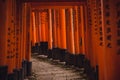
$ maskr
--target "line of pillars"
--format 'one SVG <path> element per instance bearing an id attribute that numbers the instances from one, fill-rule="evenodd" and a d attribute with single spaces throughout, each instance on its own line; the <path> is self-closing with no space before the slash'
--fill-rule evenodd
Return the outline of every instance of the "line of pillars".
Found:
<path id="1" fill-rule="evenodd" d="M 120 51 L 120 1 L 118 0 L 89 0 L 84 4 L 80 6 L 72 6 L 71 8 L 45 9 L 40 9 L 33 12 L 30 3 L 22 3 L 21 1 L 13 0 L 1 0 L 0 3 L 0 22 L 1 26 L 0 33 L 0 80 L 22 80 L 27 76 L 31 75 L 31 68 L 32 64 L 30 60 L 31 58 L 31 51 L 35 53 L 35 52 L 46 55 L 50 58 L 57 59 L 61 61 L 65 61 L 67 65 L 73 65 L 79 67 L 84 67 L 85 71 L 90 79 L 91 80 L 119 80 L 120 78 L 119 73 L 120 75 L 119 67 L 120 69 L 120 62 L 119 64 L 120 58 L 119 59 Z M 31 49 L 32 46 L 32 51 Z"/>
<path id="2" fill-rule="evenodd" d="M 0 80 L 25 80 L 23 79 L 27 76 L 30 76 L 32 71 L 31 72 L 32 67 L 32 63 L 30 59 L 31 59 L 31 35 L 30 37 L 32 21 L 31 10 L 31 5 L 27 3 L 22 3 L 21 1 L 11 0 L 1 0 L 0 3 L 0 22 L 1 26 L 0 27 Z"/>
<path id="3" fill-rule="evenodd" d="M 61 61 L 65 61 L 67 65 L 73 65 L 79 67 L 84 67 L 87 74 L 90 80 L 118 80 L 120 79 L 119 74 L 120 73 L 119 69 L 120 65 L 119 61 L 120 47 L 120 37 L 119 39 L 120 33 L 120 17 L 119 13 L 120 9 L 120 1 L 118 0 L 115 1 L 111 0 L 87 0 L 87 3 L 83 5 L 79 6 L 72 6 L 71 8 L 45 9 L 36 9 L 38 10 L 32 12 L 34 15 L 31 17 L 35 18 L 32 20 L 36 20 L 36 21 L 33 22 L 33 33 L 37 32 L 38 30 L 39 34 L 35 34 L 32 38 L 34 43 L 33 42 L 32 49 L 33 53 L 39 53 L 39 55 L 43 54 L 48 56 L 48 58 L 57 59 Z M 35 37 L 37 40 L 39 37 L 39 40 L 34 41 Z M 37 12 L 40 15 L 35 15 Z M 38 21 L 36 19 L 36 17 L 39 18 Z M 39 27 L 39 29 L 36 28 Z"/>

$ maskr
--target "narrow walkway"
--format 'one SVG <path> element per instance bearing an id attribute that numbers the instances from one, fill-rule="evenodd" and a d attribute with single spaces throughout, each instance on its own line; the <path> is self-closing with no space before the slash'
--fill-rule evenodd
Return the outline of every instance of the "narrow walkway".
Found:
<path id="1" fill-rule="evenodd" d="M 79 69 L 80 68 L 76 68 L 73 66 L 66 66 L 64 62 L 60 62 L 56 60 L 49 59 L 45 56 L 41 55 L 37 56 L 39 55 L 34 55 L 32 59 L 32 61 L 33 67 L 32 65 L 33 75 L 34 79 L 28 79 L 31 80 L 87 80 L 86 77 L 86 76 L 87 75 L 83 74 L 84 70 L 83 68 Z"/>

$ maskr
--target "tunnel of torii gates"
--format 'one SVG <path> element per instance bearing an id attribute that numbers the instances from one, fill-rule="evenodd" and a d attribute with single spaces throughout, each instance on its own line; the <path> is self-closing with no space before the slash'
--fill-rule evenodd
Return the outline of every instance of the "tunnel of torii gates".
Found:
<path id="1" fill-rule="evenodd" d="M 89 78 L 89 80 L 120 80 L 120 0 L 73 0 L 75 1 L 69 0 L 40 0 L 0 0 L 0 80 L 23 80 L 26 76 L 30 76 L 32 71 L 31 53 L 36 53 L 36 52 L 40 55 L 46 55 L 50 58 L 66 62 L 66 64 L 71 65 L 78 67 L 83 67 Z"/>

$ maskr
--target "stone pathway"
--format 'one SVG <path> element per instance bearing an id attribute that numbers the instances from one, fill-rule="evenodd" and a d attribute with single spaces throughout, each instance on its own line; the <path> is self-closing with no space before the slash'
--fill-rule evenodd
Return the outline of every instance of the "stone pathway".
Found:
<path id="1" fill-rule="evenodd" d="M 33 64 L 32 68 L 33 74 L 28 80 L 89 80 L 85 77 L 87 76 L 83 73 L 84 71 L 84 69 L 83 68 L 79 69 L 80 68 L 76 68 L 73 66 L 69 66 L 65 65 L 65 62 L 60 62 L 57 60 L 48 59 L 46 56 L 42 55 L 33 55 L 32 62 L 32 66 Z"/>

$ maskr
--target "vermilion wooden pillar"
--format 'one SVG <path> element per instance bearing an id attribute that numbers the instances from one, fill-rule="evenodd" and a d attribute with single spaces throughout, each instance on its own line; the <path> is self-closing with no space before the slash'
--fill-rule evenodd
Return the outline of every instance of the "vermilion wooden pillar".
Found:
<path id="1" fill-rule="evenodd" d="M 97 75 L 98 73 L 97 77 L 98 76 L 97 78 L 100 80 L 104 80 L 105 78 L 105 56 L 104 58 L 105 54 L 104 47 L 104 41 L 105 43 L 103 34 L 104 32 L 103 33 L 102 22 L 102 17 L 101 13 L 102 9 L 101 4 L 103 3 L 99 0 L 96 0 L 97 14 L 97 26 L 98 26 L 97 30 L 98 28 L 97 32 L 98 32 L 97 36 L 97 40 L 98 40 L 96 45 L 97 45 L 96 49 L 97 47 L 96 51 L 97 49 L 97 67 L 98 65 L 97 69 L 98 67 L 97 71 L 98 69 Z M 95 10 L 95 9 L 94 8 L 94 10 Z M 96 17 L 95 16 L 95 18 L 96 18 Z"/>
<path id="2" fill-rule="evenodd" d="M 120 22 L 119 10 L 120 12 L 120 1 L 118 0 L 114 1 L 112 0 L 106 1 L 108 0 L 101 0 L 102 4 L 101 6 L 102 10 L 101 12 L 102 18 L 102 23 L 103 33 L 104 47 L 104 51 L 105 57 L 104 55 L 105 65 L 104 63 L 105 69 L 105 76 L 104 80 L 119 80 L 120 78 L 120 76 L 117 74 L 120 74 L 119 68 L 120 66 L 120 62 L 119 64 L 120 59 L 119 52 L 120 54 L 119 50 L 120 42 L 119 34 Z"/>
<path id="3" fill-rule="evenodd" d="M 78 23 L 78 6 L 76 6 L 73 8 L 73 12 L 74 16 L 73 18 L 74 22 L 73 26 L 74 24 L 74 37 L 75 49 L 75 53 L 76 55 L 79 54 L 79 48 L 80 50 L 79 45 L 79 27 L 80 25 Z"/>
<path id="4" fill-rule="evenodd" d="M 12 13 L 12 19 L 11 17 L 12 21 L 13 31 L 11 28 L 12 32 L 11 30 L 12 36 L 11 35 L 12 39 L 12 40 L 11 44 L 13 48 L 11 49 L 13 54 L 12 56 L 13 58 L 11 62 L 14 64 L 12 64 L 13 66 L 13 71 L 11 75 L 11 72 L 8 76 L 8 78 L 9 80 L 14 79 L 12 80 L 16 79 L 15 80 L 19 78 L 22 79 L 23 79 L 21 71 L 22 71 L 22 63 L 20 49 L 20 40 L 21 42 L 20 37 L 20 33 L 21 29 L 20 31 L 20 25 L 19 25 L 21 21 L 20 22 L 21 12 L 21 2 L 19 1 L 13 0 L 12 5 L 12 10 L 13 8 Z"/>
<path id="5" fill-rule="evenodd" d="M 16 7 L 17 11 L 17 15 L 18 13 L 17 18 L 17 23 L 16 34 L 17 36 L 16 43 L 17 41 L 16 45 L 17 49 L 16 50 L 19 55 L 17 55 L 19 61 L 19 65 L 18 69 L 19 67 L 18 73 L 18 77 L 21 79 L 23 79 L 26 74 L 25 71 L 26 73 L 25 68 L 25 63 L 26 65 L 25 57 L 26 45 L 25 47 L 26 43 L 25 40 L 26 42 L 26 36 L 25 38 L 26 30 L 25 32 L 26 28 L 26 25 L 25 27 L 26 21 L 25 19 L 27 18 L 24 17 L 26 12 L 26 4 L 22 4 L 21 2 L 17 1 L 17 9 Z M 25 74 L 23 77 L 23 72 Z"/>
<path id="6" fill-rule="evenodd" d="M 86 54 L 85 58 L 89 60 L 89 62 L 91 58 L 89 57 L 92 55 L 90 55 L 92 51 L 91 46 L 91 12 L 90 5 L 90 1 L 88 0 L 87 2 L 87 6 L 85 6 L 85 17 L 86 21 L 85 19 L 86 29 Z"/>
<path id="7" fill-rule="evenodd" d="M 0 54 L 1 58 L 0 56 L 0 79 L 5 80 L 7 80 L 7 57 L 6 59 L 7 55 L 7 34 L 8 36 L 7 31 L 8 30 L 7 27 L 6 22 L 7 14 L 6 16 L 7 8 L 5 8 L 7 3 L 7 2 L 0 1 L 0 12 L 1 10 L 0 16 L 1 20 L 0 21 L 1 26 L 0 35 L 0 50 L 1 48 Z"/>
<path id="8" fill-rule="evenodd" d="M 35 23 L 36 35 L 36 44 L 35 42 L 36 46 L 37 47 L 38 47 L 39 39 L 39 13 L 36 9 L 35 14 Z"/>
<path id="9" fill-rule="evenodd" d="M 53 41 L 52 32 L 52 28 L 53 24 L 52 26 L 52 19 L 53 21 L 52 16 L 53 16 L 52 13 L 52 9 L 49 9 L 49 20 L 48 33 L 48 57 L 52 57 L 51 54 L 52 56 L 52 51 L 53 47 L 52 43 Z"/>
<path id="10" fill-rule="evenodd" d="M 14 40 L 15 42 L 14 38 L 15 39 L 14 35 L 15 33 L 15 32 L 14 21 L 15 23 L 14 18 L 14 8 L 12 6 L 14 5 L 13 0 L 11 1 L 7 1 L 7 15 L 6 20 L 7 18 L 6 24 L 8 25 L 5 25 L 9 27 L 8 28 L 7 35 L 8 33 L 7 38 L 7 54 L 8 52 L 7 57 L 8 71 L 8 79 L 14 79 L 14 72 L 13 71 L 15 67 L 15 63 L 14 60 L 16 55 L 14 54 L 15 52 L 15 48 L 14 50 L 15 46 L 14 48 L 15 43 Z"/>
<path id="11" fill-rule="evenodd" d="M 85 44 L 84 37 L 84 33 L 85 35 L 84 30 L 84 21 L 81 19 L 85 16 L 82 14 L 81 16 L 81 8 L 80 10 L 79 6 L 74 6 L 73 9 L 73 13 L 72 11 L 73 15 L 72 13 L 73 17 L 73 22 L 72 22 L 74 26 L 73 28 L 74 34 L 73 32 L 74 35 L 74 39 L 73 37 L 74 41 L 74 43 L 75 47 L 74 45 L 75 51 L 75 55 L 73 55 L 74 59 L 72 60 L 75 62 L 73 62 L 75 66 L 83 67 L 83 63 L 84 59 L 83 61 L 84 57 L 84 55 L 85 51 L 84 53 L 85 49 L 85 45 L 83 44 Z M 84 48 L 84 51 L 83 50 Z"/>
<path id="12" fill-rule="evenodd" d="M 65 13 L 65 9 L 60 9 L 60 21 L 61 19 L 60 23 L 61 33 L 61 47 L 62 49 L 66 49 L 66 26 Z M 62 40 L 62 38 L 63 38 L 63 39 Z"/>
<path id="13" fill-rule="evenodd" d="M 31 53 L 33 53 L 33 12 L 31 10 L 31 19 L 30 23 L 31 23 L 30 29 L 30 33 L 31 45 Z"/>
<path id="14" fill-rule="evenodd" d="M 39 12 L 39 42 L 43 41 L 42 40 L 42 32 L 41 29 L 42 31 L 41 26 L 41 12 Z"/>
<path id="15" fill-rule="evenodd" d="M 97 6 L 97 2 L 98 1 L 94 0 L 92 1 L 91 2 L 91 20 L 92 18 L 91 23 L 91 44 L 92 42 L 91 46 L 92 44 L 91 50 L 92 48 L 91 64 L 91 69 L 92 67 L 94 71 L 97 71 L 97 68 L 96 68 L 98 65 L 98 55 L 97 57 L 99 50 L 99 45 L 100 47 L 99 43 L 100 39 L 99 41 L 99 31 L 98 33 L 99 28 L 98 27 L 99 23 L 97 9 L 96 10 Z M 92 74 L 94 74 L 93 72 Z M 101 51 L 102 51 L 102 50 L 101 49 Z M 103 63 L 104 63 L 104 62 L 103 61 Z"/>
<path id="16" fill-rule="evenodd" d="M 35 20 L 36 22 L 35 17 L 35 12 L 32 12 L 32 53 L 36 52 L 36 46 L 35 48 L 36 38 L 36 29 Z"/>
<path id="17" fill-rule="evenodd" d="M 46 28 L 45 27 L 46 36 L 45 34 L 46 40 L 44 44 L 45 46 L 45 52 L 44 50 L 46 56 L 48 52 L 48 47 L 49 35 L 49 9 L 46 9 L 46 19 L 45 17 L 46 21 L 45 20 Z M 52 38 L 52 37 L 51 36 L 51 38 Z"/>
<path id="18" fill-rule="evenodd" d="M 94 21 L 97 19 L 94 20 L 93 15 L 94 17 L 94 12 L 93 14 L 94 9 L 92 12 L 92 6 L 91 8 L 92 4 L 91 5 L 92 1 L 88 0 L 87 3 L 87 12 L 86 10 L 84 11 L 88 14 L 84 15 L 87 16 L 87 21 L 86 19 L 87 23 L 85 23 L 86 25 L 85 29 L 86 27 L 86 36 L 85 34 L 86 40 L 86 44 L 87 42 L 86 48 L 85 61 L 85 68 L 86 72 L 91 79 L 92 74 L 93 75 L 92 71 L 93 73 L 93 68 L 92 70 L 93 66 L 94 58 L 95 54 L 93 54 L 93 49 L 96 49 L 96 47 L 93 47 L 92 39 L 95 39 L 91 37 L 94 35 L 95 35 L 94 27 L 95 29 L 94 25 Z M 92 34 L 93 31 L 94 34 Z M 92 68 L 91 66 L 92 64 Z"/>
<path id="19" fill-rule="evenodd" d="M 80 48 L 80 50 L 81 48 L 80 53 L 85 54 L 85 24 L 84 20 L 85 22 L 84 17 L 85 19 L 84 15 L 84 11 L 83 6 L 80 6 L 80 22 L 81 20 L 80 27 L 80 46 L 81 44 Z"/>
<path id="20" fill-rule="evenodd" d="M 16 47 L 16 43 L 15 45 L 16 41 L 16 38 L 15 40 L 16 36 L 16 8 L 15 10 L 16 6 L 16 2 L 17 1 L 13 0 L 13 5 L 12 3 L 13 7 L 12 5 L 13 10 L 12 13 L 13 13 L 12 18 L 13 16 L 13 25 L 12 23 L 13 27 L 13 37 L 12 35 L 13 39 L 13 72 L 17 71 L 16 70 L 16 49 L 15 51 Z"/>
<path id="21" fill-rule="evenodd" d="M 43 31 L 42 28 L 42 23 L 41 19 L 42 21 L 41 16 L 41 11 L 39 11 L 39 54 L 43 53 L 42 52 L 41 43 L 43 41 L 43 37 L 42 32 Z"/>
<path id="22" fill-rule="evenodd" d="M 30 20 L 31 18 L 30 23 L 30 34 L 31 46 L 31 53 L 34 53 L 34 42 L 33 44 L 34 40 L 34 36 L 33 25 L 34 24 L 33 21 L 34 21 L 33 18 L 33 13 L 31 9 L 30 14 Z"/>
<path id="23" fill-rule="evenodd" d="M 38 48 L 39 44 L 39 11 L 37 10 L 34 11 L 35 15 L 35 31 L 36 37 L 35 50 L 36 53 L 39 53 L 39 46 Z"/>
<path id="24" fill-rule="evenodd" d="M 20 56 L 22 56 L 21 61 L 22 59 L 22 67 L 24 75 L 25 78 L 26 74 L 26 63 L 27 63 L 25 58 L 26 54 L 26 16 L 27 4 L 25 3 L 23 4 L 22 5 L 22 22 L 21 29 L 22 33 L 21 31 L 21 38 L 20 36 L 21 40 L 21 43 L 20 48 L 21 46 L 21 51 L 22 55 Z"/>
<path id="25" fill-rule="evenodd" d="M 56 23 L 57 35 L 57 48 L 60 48 L 61 47 L 61 43 L 60 38 L 61 38 L 60 33 L 60 13 L 59 15 L 60 11 L 58 8 L 56 11 Z"/>
<path id="26" fill-rule="evenodd" d="M 52 29 L 53 41 L 53 48 L 57 48 L 57 36 L 56 31 L 57 33 L 56 29 L 57 25 L 56 27 L 56 15 L 55 17 L 56 14 L 55 9 L 52 9 Z"/>
<path id="27" fill-rule="evenodd" d="M 23 45 L 21 45 L 22 51 L 23 52 L 22 55 L 22 60 L 25 61 L 26 59 L 25 60 L 26 50 L 26 41 L 27 43 L 26 38 L 26 29 L 27 31 L 26 24 L 27 26 L 26 22 L 27 8 L 27 3 L 24 3 L 22 7 L 22 17 L 23 15 L 22 20 L 22 32 L 23 30 L 22 37 L 22 41 Z"/>
<path id="28" fill-rule="evenodd" d="M 40 29 L 41 33 L 41 40 L 40 44 L 41 48 L 41 53 L 47 55 L 48 45 L 48 9 L 41 9 L 40 14 L 40 19 L 41 23 L 40 21 L 41 29 L 40 27 L 41 31 Z"/>
<path id="29" fill-rule="evenodd" d="M 74 63 L 75 47 L 74 44 L 74 35 L 73 22 L 73 10 L 71 7 L 70 9 L 66 9 L 66 36 L 67 34 L 66 38 L 67 36 L 66 42 L 67 40 L 67 49 L 66 60 L 66 64 L 68 64 L 73 65 Z"/>
<path id="30" fill-rule="evenodd" d="M 18 50 L 18 54 L 17 59 L 18 57 L 19 63 L 18 61 L 19 65 L 18 68 L 21 69 L 22 69 L 22 62 L 24 59 L 24 53 L 22 53 L 23 47 L 22 43 L 24 40 L 23 41 L 22 31 L 23 27 L 21 23 L 22 23 L 22 10 L 23 6 L 22 8 L 22 3 L 18 1 L 17 4 L 17 5 L 20 7 L 16 9 L 18 9 L 17 15 L 18 13 L 17 17 L 18 15 L 17 21 L 18 19 L 17 27 L 17 31 L 16 35 L 19 37 L 17 38 L 18 40 L 17 39 L 18 45 L 17 43 L 18 47 L 17 46 Z"/>
<path id="31" fill-rule="evenodd" d="M 120 74 L 120 71 L 118 70 L 119 69 L 120 65 L 119 61 L 120 61 L 120 56 L 119 55 L 120 55 L 120 14 L 119 13 L 120 13 L 120 1 L 118 0 L 114 3 L 114 9 L 113 10 L 115 10 L 116 15 L 115 16 L 119 17 L 115 20 L 116 22 L 113 23 L 117 26 L 116 29 L 114 27 L 112 27 L 113 31 L 112 33 L 114 34 L 113 36 L 115 37 L 113 37 L 115 40 L 117 44 L 117 46 L 115 45 L 115 42 L 114 45 L 116 46 L 114 47 L 114 51 L 117 51 L 117 55 L 115 55 L 115 58 L 116 59 L 115 62 L 116 63 L 114 67 L 115 70 L 114 72 L 115 74 L 114 75 L 115 75 L 115 78 L 117 80 L 120 79 L 119 73 Z M 112 8 L 113 5 L 111 7 Z M 110 11 L 112 13 L 112 11 Z M 112 26 L 114 26 L 113 24 Z M 116 32 L 116 34 L 114 34 Z M 118 23 L 116 24 L 116 23 Z M 115 49 L 117 49 L 115 50 Z M 111 16 L 112 17 L 112 16 Z M 114 28 L 114 29 L 113 29 Z M 114 42 L 114 41 L 113 42 Z M 116 48 L 115 47 L 116 47 Z M 114 77 L 113 78 L 114 78 Z"/>
<path id="32" fill-rule="evenodd" d="M 56 9 L 52 9 L 52 30 L 53 42 L 53 46 L 52 55 L 51 55 L 53 59 L 57 59 L 57 54 L 58 56 L 57 51 L 58 47 L 57 44 L 57 40 L 58 42 L 57 37 L 57 29 L 58 25 L 57 27 L 58 18 L 56 10 L 57 11 Z"/>
<path id="33" fill-rule="evenodd" d="M 52 31 L 53 38 L 53 46 L 52 55 L 53 59 L 60 59 L 60 23 L 59 18 L 60 14 L 59 13 L 59 9 L 54 9 L 53 12 L 52 16 L 53 14 L 53 28 L 52 26 L 53 32 Z"/>
<path id="34" fill-rule="evenodd" d="M 25 55 L 26 53 L 25 58 L 27 62 L 26 66 L 27 64 L 26 68 L 27 67 L 26 71 L 26 75 L 29 76 L 33 73 L 31 73 L 32 68 L 31 55 L 31 43 L 30 30 L 31 25 L 32 27 L 31 22 L 31 6 L 28 2 L 27 6 L 26 15 L 27 15 L 26 18 L 26 29 L 27 27 L 26 34 L 26 51 Z"/>
<path id="35" fill-rule="evenodd" d="M 24 79 L 23 73 L 22 60 L 22 53 L 21 49 L 22 41 L 22 23 L 21 25 L 22 21 L 22 5 L 21 1 L 16 1 L 16 9 L 15 7 L 16 11 L 16 16 L 15 14 L 16 18 L 16 29 L 15 27 L 16 31 L 16 39 L 15 37 L 16 41 L 16 69 L 14 70 L 16 78 L 19 79 L 17 78 L 21 79 L 19 80 Z"/>
<path id="36" fill-rule="evenodd" d="M 102 34 L 101 36 L 99 35 L 103 32 L 99 30 L 101 30 L 103 29 L 99 27 L 101 27 L 100 20 L 101 20 L 99 15 L 100 11 L 97 10 L 100 8 L 96 7 L 99 5 L 96 3 L 100 3 L 99 4 L 101 3 L 95 0 L 88 0 L 87 4 L 88 6 L 88 16 L 87 20 L 88 19 L 87 21 L 88 23 L 86 27 L 86 35 L 87 47 L 86 45 L 87 49 L 86 47 L 87 51 L 86 51 L 87 53 L 86 58 L 86 62 L 85 62 L 88 67 L 89 64 L 89 68 L 85 67 L 90 70 L 85 70 L 88 71 L 88 74 L 91 79 L 98 79 L 98 72 L 99 64 L 100 60 L 99 61 L 100 57 L 103 65 L 104 64 L 103 57 L 100 56 L 103 56 L 103 51 L 102 42 L 101 44 L 102 40 Z M 104 71 L 104 67 L 102 66 L 100 67 L 103 68 L 99 72 L 103 72 Z M 102 74 L 101 77 L 102 78 L 104 77 L 102 75 L 103 75 L 105 74 Z M 100 41 L 101 40 L 101 43 Z"/>
<path id="37" fill-rule="evenodd" d="M 41 24 L 43 31 L 42 30 L 43 38 L 43 42 L 47 42 L 48 38 L 47 32 L 48 30 L 48 25 L 47 22 L 48 24 L 47 20 L 48 18 L 47 14 L 48 16 L 47 9 L 43 9 L 42 13 L 41 14 Z"/>
<path id="38" fill-rule="evenodd" d="M 74 17 L 73 18 L 74 24 L 73 22 L 74 26 L 74 35 L 75 49 L 75 56 L 73 57 L 75 57 L 74 61 L 74 65 L 78 66 L 79 67 L 83 67 L 83 65 L 84 59 L 83 61 L 84 57 L 84 55 L 85 51 L 84 53 L 85 49 L 85 43 L 84 39 L 85 35 L 84 37 L 85 32 L 84 28 L 85 30 L 84 26 L 85 27 L 83 18 L 84 18 L 83 12 L 83 8 L 82 10 L 79 6 L 75 6 L 73 9 Z"/>
<path id="39" fill-rule="evenodd" d="M 60 23 L 60 27 L 59 25 L 60 29 L 59 27 L 60 31 L 60 32 L 58 36 L 60 36 L 59 41 L 60 45 L 59 43 L 60 47 L 59 45 L 60 51 L 60 61 L 65 61 L 65 56 L 67 47 L 66 44 L 66 22 L 65 13 L 65 9 L 64 8 L 59 10 L 60 11 L 59 14 L 60 18 L 59 16 L 60 21 L 59 19 Z"/>
<path id="40" fill-rule="evenodd" d="M 32 18 L 33 22 L 32 20 L 33 26 L 31 27 L 33 27 L 32 31 L 33 29 L 33 39 L 32 37 L 33 41 L 33 46 L 35 46 L 36 40 L 36 35 L 35 31 L 36 33 L 35 22 L 35 14 L 36 13 L 32 12 Z"/>

